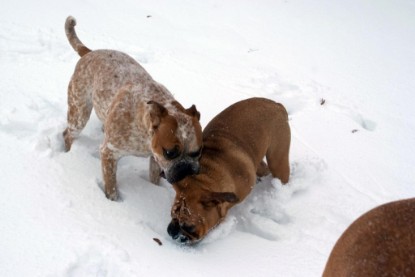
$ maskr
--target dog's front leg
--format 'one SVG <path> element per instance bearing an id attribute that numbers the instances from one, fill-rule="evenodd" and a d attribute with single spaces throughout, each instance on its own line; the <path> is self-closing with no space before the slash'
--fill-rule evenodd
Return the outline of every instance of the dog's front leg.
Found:
<path id="1" fill-rule="evenodd" d="M 108 148 L 106 144 L 101 145 L 101 159 L 103 176 L 105 188 L 104 187 L 106 197 L 111 200 L 115 201 L 118 197 L 118 194 L 116 186 L 116 179 L 117 163 L 119 158 L 115 156 L 113 151 Z"/>
<path id="2" fill-rule="evenodd" d="M 150 182 L 157 185 L 159 184 L 161 171 L 162 171 L 160 167 L 153 156 L 150 157 L 149 172 L 149 176 Z"/>

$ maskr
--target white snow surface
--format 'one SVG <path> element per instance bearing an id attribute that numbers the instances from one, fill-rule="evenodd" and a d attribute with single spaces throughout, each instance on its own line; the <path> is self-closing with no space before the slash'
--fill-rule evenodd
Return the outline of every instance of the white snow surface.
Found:
<path id="1" fill-rule="evenodd" d="M 415 196 L 415 2 L 411 0 L 319 1 L 295 0 L 252 1 L 122 0 L 54 1 L 2 0 L 0 12 L 0 187 L 3 194 L 0 206 L 0 276 L 320 276 L 333 245 L 348 225 L 361 214 L 379 204 Z M 66 124 L 66 89 L 78 57 L 67 41 L 63 26 L 67 15 L 75 16 L 78 23 L 76 29 L 81 40 L 91 49 L 115 49 L 128 53 L 142 64 L 156 80 L 165 85 L 185 107 L 195 104 L 201 113 L 202 126 L 230 104 L 254 96 L 266 97 L 285 105 L 289 113 L 292 136 L 290 159 L 292 170 L 290 182 L 285 186 L 268 176 L 258 183 L 248 198 L 230 210 L 226 220 L 215 229 L 200 243 L 191 247 L 178 245 L 166 233 L 174 191 L 165 180 L 159 187 L 148 182 L 148 159 L 129 157 L 121 159 L 117 175 L 122 202 L 110 202 L 101 190 L 102 182 L 99 154 L 99 146 L 103 136 L 100 122 L 94 114 L 68 154 L 63 152 L 62 132 Z M 159 238 L 163 244 L 159 246 L 152 238 Z"/>

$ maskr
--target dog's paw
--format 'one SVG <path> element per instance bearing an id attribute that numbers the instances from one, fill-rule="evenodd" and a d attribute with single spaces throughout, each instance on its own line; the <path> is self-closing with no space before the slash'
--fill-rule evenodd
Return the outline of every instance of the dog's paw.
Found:
<path id="1" fill-rule="evenodd" d="M 105 192 L 106 197 L 110 200 L 113 201 L 117 201 L 119 199 L 118 192 L 115 190 L 109 193 L 107 192 Z"/>

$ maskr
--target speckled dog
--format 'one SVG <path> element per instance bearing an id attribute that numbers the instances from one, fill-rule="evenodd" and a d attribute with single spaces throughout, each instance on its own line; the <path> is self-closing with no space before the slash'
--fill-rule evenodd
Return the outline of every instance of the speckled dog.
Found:
<path id="1" fill-rule="evenodd" d="M 69 151 L 74 140 L 86 125 L 93 107 L 99 119 L 104 123 L 104 140 L 100 148 L 101 154 L 103 176 L 106 196 L 112 200 L 116 200 L 118 196 L 116 185 L 116 175 L 117 161 L 124 155 L 150 156 L 150 181 L 157 184 L 162 174 L 171 183 L 176 182 L 188 175 L 196 174 L 199 170 L 199 161 L 202 145 L 202 134 L 199 120 L 201 116 L 194 105 L 188 109 L 184 109 L 164 86 L 158 83 L 132 58 L 126 54 L 112 50 L 89 50 L 78 38 L 74 29 L 76 22 L 73 17 L 68 17 L 65 23 L 65 31 L 70 44 L 81 57 L 77 64 L 68 88 L 68 100 L 67 127 L 63 134 L 66 151 Z"/>

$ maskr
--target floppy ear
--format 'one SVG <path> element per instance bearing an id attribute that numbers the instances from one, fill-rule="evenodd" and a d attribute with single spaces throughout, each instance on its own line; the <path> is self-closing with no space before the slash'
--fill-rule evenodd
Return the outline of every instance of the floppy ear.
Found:
<path id="1" fill-rule="evenodd" d="M 195 105 L 192 105 L 191 107 L 185 110 L 186 114 L 187 114 L 191 116 L 196 117 L 200 122 L 200 114 L 197 110 Z"/>
<path id="2" fill-rule="evenodd" d="M 234 193 L 228 192 L 211 192 L 211 193 L 201 199 L 203 205 L 208 207 L 215 206 L 224 202 L 235 203 L 239 201 L 239 199 Z"/>
<path id="3" fill-rule="evenodd" d="M 158 129 L 156 128 L 160 125 L 162 118 L 168 115 L 168 112 L 166 108 L 157 102 L 153 101 L 150 101 L 146 103 L 149 105 L 149 111 L 150 109 L 149 115 L 150 113 L 150 118 L 152 125 L 153 129 Z"/>

